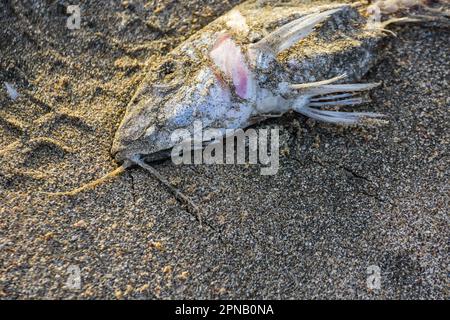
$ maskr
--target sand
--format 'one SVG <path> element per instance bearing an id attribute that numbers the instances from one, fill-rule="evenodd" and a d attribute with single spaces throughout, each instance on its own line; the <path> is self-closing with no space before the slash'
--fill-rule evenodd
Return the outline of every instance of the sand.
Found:
<path id="1" fill-rule="evenodd" d="M 7 1 L 0 4 L 0 252 L 0 298 L 99 299 L 252 298 L 275 299 L 407 299 L 448 299 L 449 112 L 448 80 L 450 71 L 448 29 L 416 26 L 395 29 L 398 36 L 387 41 L 382 60 L 370 72 L 363 81 L 383 81 L 383 85 L 371 92 L 372 101 L 363 109 L 389 114 L 389 125 L 373 128 L 344 128 L 316 123 L 301 116 L 290 115 L 263 124 L 280 129 L 282 154 L 279 173 L 274 176 L 260 176 L 260 166 L 174 166 L 169 160 L 154 167 L 203 208 L 203 226 L 176 201 L 166 189 L 141 169 L 134 168 L 112 181 L 75 197 L 50 197 L 41 191 L 67 191 L 99 177 L 117 167 L 109 153 L 114 133 L 125 111 L 127 103 L 146 71 L 145 61 L 164 54 L 213 19 L 229 9 L 239 1 L 155 1 L 126 1 L 110 3 L 93 0 L 83 6 L 81 30 L 67 30 L 64 6 L 44 1 Z M 381 269 L 381 289 L 367 288 L 367 268 L 373 264 Z M 67 285 L 71 265 L 80 269 L 81 284 L 76 288 Z M 14 85 L 20 96 L 13 102 L 4 90 L 4 81 Z"/>

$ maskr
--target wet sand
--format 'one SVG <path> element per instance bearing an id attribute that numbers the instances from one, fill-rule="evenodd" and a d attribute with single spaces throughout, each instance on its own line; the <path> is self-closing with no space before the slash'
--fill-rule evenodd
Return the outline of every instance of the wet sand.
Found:
<path id="1" fill-rule="evenodd" d="M 40 191 L 67 191 L 99 177 L 117 167 L 109 153 L 114 134 L 131 96 L 146 72 L 146 61 L 162 55 L 240 1 L 153 1 L 120 1 L 109 4 L 95 0 L 83 5 L 81 30 L 67 30 L 64 6 L 50 5 L 43 1 L 7 1 L 0 4 L 0 262 L 0 299 L 30 298 L 123 298 L 128 299 L 223 298 L 306 299 L 315 298 L 404 299 L 448 298 L 449 112 L 448 80 L 450 71 L 448 29 L 416 26 L 395 29 L 398 36 L 386 41 L 382 59 L 363 80 L 384 82 L 371 93 L 372 100 L 363 109 L 389 115 L 389 125 L 373 128 L 343 128 L 317 123 L 301 116 L 289 115 L 263 124 L 280 130 L 282 154 L 279 173 L 274 176 L 260 176 L 260 166 L 174 166 L 169 160 L 155 166 L 158 170 L 203 208 L 203 225 L 181 207 L 166 189 L 141 169 L 134 168 L 112 181 L 75 197 L 49 197 Z M 367 267 L 377 265 L 381 271 L 381 290 L 367 289 Z M 69 266 L 78 266 L 81 272 L 80 289 L 67 288 Z M 16 87 L 21 97 L 12 102 L 3 87 L 5 81 Z"/>

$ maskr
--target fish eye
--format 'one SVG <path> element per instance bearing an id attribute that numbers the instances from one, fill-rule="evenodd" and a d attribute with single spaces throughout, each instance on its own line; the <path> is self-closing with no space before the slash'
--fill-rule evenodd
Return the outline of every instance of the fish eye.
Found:
<path id="1" fill-rule="evenodd" d="M 173 60 L 167 60 L 160 66 L 159 70 L 159 74 L 161 78 L 163 78 L 168 75 L 173 74 L 176 70 L 176 62 Z"/>
<path id="2" fill-rule="evenodd" d="M 183 61 L 183 68 L 187 69 L 188 68 L 192 67 L 193 64 L 191 60 L 187 60 Z"/>

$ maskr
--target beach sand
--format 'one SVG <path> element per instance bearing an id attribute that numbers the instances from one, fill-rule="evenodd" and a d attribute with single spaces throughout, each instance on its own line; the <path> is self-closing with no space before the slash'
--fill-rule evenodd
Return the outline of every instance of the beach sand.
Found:
<path id="1" fill-rule="evenodd" d="M 363 80 L 384 82 L 371 93 L 372 101 L 363 109 L 388 114 L 390 123 L 376 127 L 345 128 L 317 123 L 293 113 L 262 125 L 280 129 L 281 156 L 279 173 L 273 176 L 262 176 L 258 165 L 175 166 L 169 160 L 154 166 L 172 183 L 191 197 L 204 210 L 203 226 L 182 207 L 165 188 L 142 169 L 132 168 L 116 179 L 74 197 L 50 197 L 41 191 L 67 191 L 97 178 L 117 167 L 109 153 L 114 135 L 129 100 L 146 72 L 146 61 L 165 54 L 203 26 L 231 8 L 240 1 L 123 1 L 110 2 L 92 0 L 82 6 L 82 22 L 79 31 L 66 28 L 65 6 L 45 1 L 1 1 L 0 6 L 0 234 L 0 298 L 145 299 L 210 298 L 313 299 L 317 298 L 400 299 L 448 298 L 449 114 L 448 80 L 450 67 L 448 29 L 413 25 L 394 29 L 398 35 L 387 40 L 381 60 Z M 380 267 L 382 288 L 371 290 L 366 284 L 369 266 Z M 76 289 L 67 284 L 73 266 L 80 269 L 81 283 Z M 4 90 L 4 81 L 14 85 L 20 96 L 13 102 Z"/>

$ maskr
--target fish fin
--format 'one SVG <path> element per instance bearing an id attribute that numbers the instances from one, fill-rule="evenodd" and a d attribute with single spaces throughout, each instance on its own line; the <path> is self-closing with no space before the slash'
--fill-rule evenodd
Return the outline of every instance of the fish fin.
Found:
<path id="1" fill-rule="evenodd" d="M 344 72 L 344 74 L 328 79 L 315 82 L 304 83 L 298 84 L 293 84 L 289 85 L 289 88 L 295 90 L 311 88 L 329 84 L 336 82 L 347 77 L 347 76 Z"/>
<path id="2" fill-rule="evenodd" d="M 253 47 L 265 48 L 269 48 L 272 52 L 276 54 L 292 46 L 302 39 L 308 36 L 318 24 L 324 21 L 333 14 L 341 10 L 341 8 L 337 8 L 322 12 L 309 14 L 290 22 L 274 31 L 253 45 Z"/>
<path id="3" fill-rule="evenodd" d="M 312 107 L 331 106 L 336 106 L 341 105 L 339 106 L 350 105 L 355 105 L 364 103 L 369 101 L 359 97 L 355 98 L 353 98 L 337 100 L 323 101 L 311 101 L 308 105 Z"/>
<path id="4" fill-rule="evenodd" d="M 360 84 L 331 84 L 321 85 L 314 87 L 308 88 L 302 91 L 302 95 L 307 95 L 312 97 L 317 96 L 329 94 L 340 93 L 358 92 L 362 91 L 366 91 L 374 88 L 380 85 L 382 83 L 364 83 Z"/>
<path id="5" fill-rule="evenodd" d="M 311 102 L 317 102 L 333 100 L 346 98 L 350 98 L 354 96 L 354 94 L 350 93 L 342 93 L 333 95 L 318 96 L 310 99 Z"/>
<path id="6" fill-rule="evenodd" d="M 313 107 L 332 106 L 337 106 L 356 105 L 368 101 L 360 97 L 355 97 L 355 92 L 367 91 L 380 85 L 382 83 L 350 84 L 332 84 L 335 82 L 344 78 L 346 74 L 326 80 L 302 84 L 292 84 L 287 86 L 288 90 L 299 91 L 300 97 L 293 103 L 292 108 L 295 111 L 317 120 L 333 123 L 350 125 L 360 123 L 365 119 L 370 118 L 380 118 L 385 116 L 381 114 L 366 112 L 347 112 L 320 110 Z"/>
<path id="7" fill-rule="evenodd" d="M 350 112 L 330 111 L 322 110 L 313 108 L 307 105 L 300 105 L 297 107 L 294 103 L 293 110 L 306 116 L 310 118 L 324 122 L 338 124 L 347 125 L 351 125 L 363 123 L 367 119 L 383 118 L 385 115 L 377 113 L 365 112 Z"/>
<path id="8" fill-rule="evenodd" d="M 366 119 L 384 118 L 383 114 L 367 112 L 348 112 L 321 110 L 313 107 L 356 105 L 367 101 L 360 97 L 355 97 L 354 92 L 369 90 L 379 85 L 379 83 L 369 83 L 367 84 L 320 84 L 317 86 L 307 87 L 298 100 L 293 103 L 292 109 L 297 112 L 316 120 L 332 123 L 350 125 L 361 123 Z M 305 104 L 305 94 L 311 96 Z"/>
<path id="9" fill-rule="evenodd" d="M 345 73 L 344 74 L 328 79 L 315 82 L 304 83 L 300 84 L 289 84 L 286 86 L 288 90 L 300 90 L 303 94 L 312 96 L 329 94 L 334 93 L 346 93 L 351 92 L 364 91 L 369 90 L 380 85 L 381 83 L 352 84 L 334 84 L 334 83 L 347 77 Z"/>

